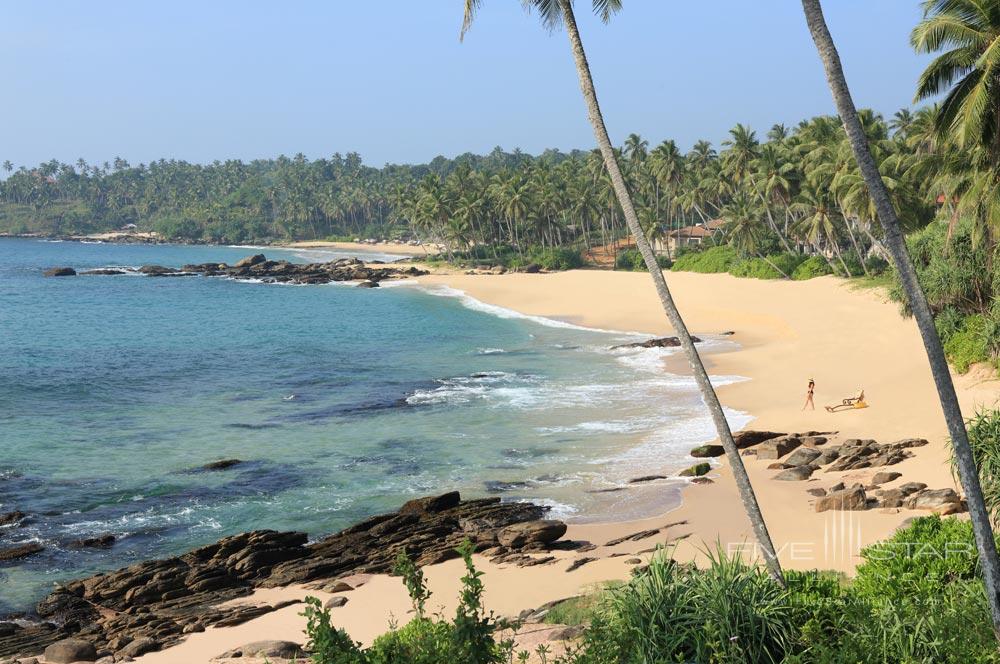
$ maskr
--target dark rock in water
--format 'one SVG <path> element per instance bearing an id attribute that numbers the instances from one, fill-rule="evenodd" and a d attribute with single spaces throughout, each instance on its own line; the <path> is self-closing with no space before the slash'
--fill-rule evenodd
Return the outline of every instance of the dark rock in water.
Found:
<path id="1" fill-rule="evenodd" d="M 711 469 L 711 465 L 707 462 L 703 462 L 694 465 L 678 473 L 682 477 L 698 477 L 707 474 Z"/>
<path id="2" fill-rule="evenodd" d="M 115 543 L 116 537 L 112 534 L 104 534 L 96 537 L 79 539 L 74 541 L 69 544 L 70 548 L 109 548 Z"/>
<path id="3" fill-rule="evenodd" d="M 4 526 L 17 525 L 26 518 L 26 515 L 22 512 L 15 510 L 15 511 L 4 513 L 0 513 L 0 526 Z"/>
<path id="4" fill-rule="evenodd" d="M 239 459 L 224 459 L 208 463 L 201 467 L 202 470 L 213 471 L 218 471 L 227 469 L 243 463 L 243 461 Z"/>
<path id="5" fill-rule="evenodd" d="M 44 546 L 34 542 L 28 543 L 6 548 L 0 548 L 0 562 L 21 559 L 44 551 Z"/>
<path id="6" fill-rule="evenodd" d="M 35 607 L 40 618 L 59 624 L 25 628 L 7 636 L 0 632 L 0 658 L 15 655 L 36 655 L 56 641 L 72 636 L 91 642 L 99 653 L 113 653 L 117 660 L 172 646 L 187 635 L 210 627 L 241 624 L 279 608 L 282 604 L 253 606 L 225 604 L 233 599 L 250 595 L 256 588 L 303 584 L 327 586 L 331 581 L 355 574 L 389 573 L 400 551 L 406 551 L 420 566 L 456 557 L 454 549 L 468 537 L 481 551 L 488 548 L 506 556 L 522 556 L 560 546 L 553 541 L 564 534 L 566 525 L 558 521 L 542 521 L 546 509 L 529 503 L 503 503 L 497 498 L 463 501 L 457 492 L 411 500 L 400 511 L 373 517 L 333 535 L 307 545 L 307 534 L 264 530 L 232 536 L 172 558 L 142 562 L 123 569 L 61 584 Z"/>
<path id="7" fill-rule="evenodd" d="M 678 347 L 681 345 L 680 340 L 676 337 L 664 337 L 660 338 L 655 338 L 644 341 L 617 345 L 610 348 L 613 350 L 627 348 L 655 348 Z M 692 336 L 693 343 L 699 343 L 702 341 L 700 338 Z"/>
<path id="8" fill-rule="evenodd" d="M 663 479 L 667 479 L 667 477 L 663 475 L 649 475 L 645 476 L 642 476 L 630 479 L 629 482 L 630 484 L 641 483 Z"/>
<path id="9" fill-rule="evenodd" d="M 17 631 L 21 629 L 21 626 L 16 623 L 10 622 L 0 622 L 0 637 L 4 637 L 13 635 Z"/>
<path id="10" fill-rule="evenodd" d="M 44 271 L 42 276 L 49 277 L 76 276 L 76 272 L 74 268 L 70 267 L 54 267 Z"/>
<path id="11" fill-rule="evenodd" d="M 377 287 L 380 281 L 429 274 L 413 266 L 403 268 L 370 266 L 355 258 L 344 258 L 324 263 L 297 264 L 286 261 L 270 261 L 262 254 L 246 257 L 233 266 L 222 263 L 186 264 L 182 270 L 156 265 L 145 265 L 137 271 L 148 276 L 189 276 L 197 274 L 205 276 L 222 276 L 238 279 L 254 279 L 268 283 L 323 284 L 338 281 L 358 281 L 362 287 Z M 111 272 L 94 270 L 90 274 L 106 274 Z"/>
<path id="12" fill-rule="evenodd" d="M 91 662 L 97 660 L 97 653 L 94 645 L 89 642 L 79 639 L 64 639 L 48 646 L 44 652 L 45 661 L 57 664 L 70 664 L 76 662 Z"/>
<path id="13" fill-rule="evenodd" d="M 103 275 L 101 276 L 119 275 L 128 274 L 127 270 L 115 268 L 102 268 L 98 269 L 88 270 L 78 273 L 81 275 Z"/>
<path id="14" fill-rule="evenodd" d="M 179 270 L 158 265 L 143 265 L 137 270 L 142 274 L 153 276 L 160 276 L 178 273 Z"/>
<path id="15" fill-rule="evenodd" d="M 266 261 L 266 258 L 264 254 L 258 254 L 246 257 L 238 261 L 233 267 L 238 268 L 250 267 Z"/>
<path id="16" fill-rule="evenodd" d="M 510 481 L 488 480 L 483 482 L 487 493 L 502 493 L 507 491 L 525 489 L 528 487 L 528 483 L 521 481 Z"/>

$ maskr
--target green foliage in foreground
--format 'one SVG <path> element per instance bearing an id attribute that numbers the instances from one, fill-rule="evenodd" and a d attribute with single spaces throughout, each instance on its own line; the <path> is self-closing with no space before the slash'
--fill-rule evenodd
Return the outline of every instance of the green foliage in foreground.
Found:
<path id="1" fill-rule="evenodd" d="M 545 619 L 551 623 L 587 625 L 582 641 L 563 658 L 542 657 L 552 664 L 666 664 L 672 662 L 822 664 L 904 664 L 1000 664 L 978 567 L 971 526 L 967 521 L 933 516 L 916 519 L 889 539 L 864 549 L 856 577 L 849 581 L 832 572 L 787 572 L 788 589 L 779 587 L 760 567 L 747 565 L 737 557 L 716 551 L 703 569 L 673 561 L 664 550 L 654 556 L 648 567 L 637 570 L 628 582 L 604 586 L 555 608 Z M 470 545 L 460 550 L 467 563 L 459 607 L 452 621 L 425 615 L 426 590 L 421 572 L 403 556 L 396 565 L 412 597 L 415 617 L 406 625 L 381 636 L 366 650 L 330 624 L 330 614 L 313 598 L 307 607 L 309 645 L 315 664 L 496 664 L 522 661 L 528 653 L 516 653 L 506 628 L 517 629 L 483 611 L 481 574 L 472 566 Z M 981 426 L 993 433 L 1000 429 L 1000 416 L 970 422 L 973 433 Z"/>
<path id="2" fill-rule="evenodd" d="M 673 271 L 688 271 L 702 273 L 715 273 L 728 272 L 734 263 L 739 260 L 737 253 L 731 246 L 717 246 L 700 251 L 694 251 L 682 254 L 675 260 L 671 269 Z"/>

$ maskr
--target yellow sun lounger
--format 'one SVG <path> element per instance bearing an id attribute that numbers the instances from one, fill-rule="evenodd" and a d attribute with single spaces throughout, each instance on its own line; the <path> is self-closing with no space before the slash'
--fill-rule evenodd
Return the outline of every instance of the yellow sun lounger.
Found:
<path id="1" fill-rule="evenodd" d="M 864 390 L 863 390 L 855 397 L 847 398 L 843 399 L 841 403 L 831 406 L 824 407 L 827 411 L 832 413 L 846 410 L 867 408 L 868 406 L 865 400 Z"/>

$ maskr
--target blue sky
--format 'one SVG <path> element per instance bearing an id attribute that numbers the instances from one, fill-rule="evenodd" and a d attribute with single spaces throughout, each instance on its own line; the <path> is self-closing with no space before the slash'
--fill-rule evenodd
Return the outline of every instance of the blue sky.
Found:
<path id="1" fill-rule="evenodd" d="M 27 165 L 52 158 L 98 162 L 121 156 L 134 163 L 164 157 L 200 162 L 304 153 L 311 158 L 357 150 L 369 165 L 419 162 L 469 151 L 486 152 L 496 145 L 536 153 L 546 148 L 591 148 L 594 140 L 585 116 L 565 33 L 550 34 L 514 0 L 488 0 L 463 44 L 458 41 L 462 0 L 402 0 L 265 2 L 248 0 L 146 2 L 57 0 L 0 4 L 0 158 Z M 733 124 L 743 121 L 763 133 L 776 121 L 792 125 L 804 117 L 832 111 L 832 103 L 797 0 L 718 0 L 712 1 L 630 0 L 607 27 L 590 16 L 588 0 L 577 2 L 581 29 L 613 141 L 637 131 L 653 143 L 674 137 L 685 150 L 700 137 L 719 143 Z M 826 10 L 857 104 L 889 114 L 910 103 L 916 78 L 927 59 L 909 48 L 908 33 L 921 16 L 917 0 L 826 0 Z"/>

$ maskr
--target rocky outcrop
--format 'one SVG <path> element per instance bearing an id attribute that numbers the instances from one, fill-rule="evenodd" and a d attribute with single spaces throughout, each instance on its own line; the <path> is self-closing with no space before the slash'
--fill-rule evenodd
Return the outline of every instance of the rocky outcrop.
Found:
<path id="1" fill-rule="evenodd" d="M 0 547 L 0 562 L 16 560 L 30 556 L 44 551 L 44 546 L 34 542 L 26 543 L 8 547 Z"/>
<path id="2" fill-rule="evenodd" d="M 527 553 L 548 551 L 551 547 L 574 548 L 581 543 L 555 542 L 567 529 L 562 522 L 542 519 L 546 509 L 529 503 L 503 503 L 497 498 L 463 501 L 457 491 L 409 501 L 398 512 L 372 517 L 356 525 L 308 545 L 306 533 L 263 530 L 232 536 L 173 558 L 143 562 L 130 567 L 63 584 L 39 603 L 35 610 L 43 622 L 30 627 L 0 631 L 0 659 L 13 654 L 36 655 L 57 641 L 73 637 L 93 644 L 98 655 L 121 659 L 168 647 L 188 633 L 202 631 L 209 627 L 241 624 L 288 604 L 231 605 L 222 603 L 251 594 L 255 588 L 300 584 L 325 587 L 350 574 L 390 572 L 399 552 L 404 551 L 420 565 L 436 563 L 456 556 L 454 549 L 467 538 L 475 543 L 478 550 L 494 559 L 533 564 L 540 561 Z"/>
<path id="3" fill-rule="evenodd" d="M 179 269 L 157 265 L 145 265 L 136 270 L 119 268 L 87 271 L 94 275 L 134 272 L 153 277 L 193 276 L 197 275 L 259 280 L 268 283 L 319 284 L 347 281 L 357 281 L 367 287 L 377 287 L 380 281 L 424 275 L 429 273 L 412 266 L 406 268 L 384 267 L 370 267 L 357 258 L 345 258 L 323 263 L 304 264 L 269 260 L 262 253 L 242 259 L 232 266 L 222 263 L 188 264 Z M 55 268 L 45 272 L 46 276 L 63 276 L 63 274 L 48 274 L 54 270 L 69 270 L 64 274 L 77 274 L 72 268 Z"/>
<path id="4" fill-rule="evenodd" d="M 71 267 L 54 267 L 48 269 L 43 272 L 43 276 L 48 277 L 52 277 L 75 276 L 77 273 L 75 269 Z"/>
<path id="5" fill-rule="evenodd" d="M 610 348 L 613 350 L 619 349 L 640 348 L 660 348 L 679 347 L 681 344 L 678 337 L 662 337 L 660 338 L 655 338 L 640 342 L 635 342 L 617 345 Z M 693 343 L 701 343 L 702 339 L 692 336 Z"/>

